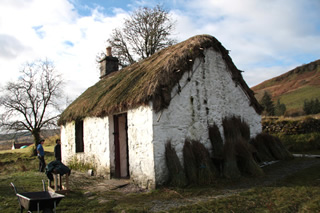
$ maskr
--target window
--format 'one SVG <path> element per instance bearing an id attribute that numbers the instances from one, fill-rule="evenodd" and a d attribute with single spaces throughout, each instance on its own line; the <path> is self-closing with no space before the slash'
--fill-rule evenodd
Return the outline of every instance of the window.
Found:
<path id="1" fill-rule="evenodd" d="M 75 135 L 76 149 L 76 153 L 80 152 L 84 152 L 84 148 L 83 133 L 83 121 L 77 121 L 75 125 Z"/>

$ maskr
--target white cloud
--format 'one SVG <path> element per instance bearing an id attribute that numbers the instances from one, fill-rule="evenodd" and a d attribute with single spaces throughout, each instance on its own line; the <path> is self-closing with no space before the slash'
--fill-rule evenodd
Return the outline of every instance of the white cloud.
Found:
<path id="1" fill-rule="evenodd" d="M 166 0 L 164 3 L 172 16 L 177 22 L 175 34 L 179 42 L 197 34 L 209 34 L 215 36 L 227 49 L 231 50 L 230 55 L 238 68 L 245 71 L 244 76 L 250 87 L 262 81 L 280 74 L 303 63 L 309 63 L 308 59 L 319 59 L 320 39 L 320 1 L 316 0 L 301 1 L 281 0 L 241 0 L 205 0 L 201 1 L 189 0 L 178 0 L 172 1 Z M 66 81 L 66 92 L 70 98 L 76 98 L 80 93 L 100 79 L 95 60 L 98 53 L 105 50 L 105 43 L 113 28 L 121 26 L 123 18 L 130 12 L 119 8 L 113 8 L 112 15 L 107 15 L 101 5 L 91 9 L 86 5 L 82 6 L 89 15 L 85 16 L 78 14 L 78 1 L 58 0 L 0 0 L 0 63 L 1 77 L 0 84 L 17 78 L 20 65 L 24 62 L 46 57 L 55 62 L 57 68 L 63 75 Z M 137 0 L 126 4 L 127 8 L 133 9 L 137 6 L 147 6 L 151 1 Z"/>
<path id="2" fill-rule="evenodd" d="M 96 56 L 101 50 L 104 51 L 105 42 L 112 29 L 120 25 L 126 13 L 121 10 L 117 10 L 114 16 L 108 17 L 99 12 L 99 7 L 92 9 L 90 16 L 80 16 L 75 9 L 75 7 L 66 0 L 31 0 L 23 5 L 10 3 L 9 1 L 0 4 L 0 43 L 3 48 L 0 51 L 0 68 L 2 73 L 1 84 L 7 81 L 16 79 L 19 74 L 20 67 L 24 62 L 46 57 L 54 62 L 57 68 L 63 75 L 66 82 L 66 92 L 68 96 L 74 99 L 79 95 L 87 88 L 96 82 L 99 78 L 96 62 Z"/>
<path id="3" fill-rule="evenodd" d="M 316 0 L 304 1 L 276 0 L 264 0 L 260 1 L 252 0 L 210 0 L 196 1 L 188 0 L 183 3 L 189 13 L 178 11 L 173 12 L 178 21 L 177 30 L 181 31 L 183 35 L 210 34 L 216 37 L 226 48 L 231 50 L 230 55 L 238 68 L 247 71 L 252 77 L 248 84 L 252 86 L 261 82 L 262 78 L 267 78 L 275 75 L 265 75 L 264 73 L 274 73 L 269 70 L 277 70 L 278 75 L 287 71 L 286 67 L 309 62 L 305 59 L 315 60 L 320 58 L 319 50 L 320 48 L 320 1 Z M 262 73 L 256 74 L 256 69 L 266 71 Z"/>

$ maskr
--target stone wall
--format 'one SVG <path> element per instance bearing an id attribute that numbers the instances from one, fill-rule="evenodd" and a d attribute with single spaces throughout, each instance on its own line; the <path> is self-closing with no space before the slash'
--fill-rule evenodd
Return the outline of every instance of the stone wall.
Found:
<path id="1" fill-rule="evenodd" d="M 182 150 L 186 138 L 199 141 L 204 144 L 207 149 L 211 151 L 211 143 L 208 136 L 208 126 L 214 123 L 218 125 L 221 133 L 223 136 L 222 120 L 224 117 L 234 115 L 239 116 L 245 120 L 250 127 L 252 137 L 261 132 L 261 117 L 250 105 L 250 101 L 240 86 L 236 85 L 227 69 L 227 66 L 222 58 L 221 54 L 211 49 L 205 51 L 205 59 L 201 60 L 197 59 L 194 64 L 193 72 L 185 73 L 179 83 L 180 89 L 178 86 L 173 89 L 171 95 L 172 99 L 168 108 L 159 113 L 154 113 L 153 117 L 154 123 L 154 154 L 155 162 L 156 180 L 157 184 L 162 184 L 167 178 L 168 173 L 165 158 L 165 145 L 169 140 L 175 149 L 183 165 L 183 157 Z"/>
<path id="2" fill-rule="evenodd" d="M 262 124 L 263 132 L 271 134 L 275 134 L 280 133 L 288 135 L 302 134 L 314 132 L 320 132 L 320 119 L 306 118 L 308 119 L 298 120 L 282 120 L 270 119 L 262 121 Z"/>

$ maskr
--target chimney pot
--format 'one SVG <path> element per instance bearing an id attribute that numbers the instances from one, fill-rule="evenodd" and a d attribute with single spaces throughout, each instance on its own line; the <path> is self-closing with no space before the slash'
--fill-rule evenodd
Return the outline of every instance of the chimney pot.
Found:
<path id="1" fill-rule="evenodd" d="M 103 58 L 100 62 L 100 79 L 104 77 L 113 72 L 118 71 L 118 59 L 117 57 L 113 57 L 111 51 L 111 46 L 108 46 L 106 49 L 106 57 Z"/>
<path id="2" fill-rule="evenodd" d="M 106 56 L 112 56 L 112 50 L 111 46 L 108 46 L 106 49 Z"/>

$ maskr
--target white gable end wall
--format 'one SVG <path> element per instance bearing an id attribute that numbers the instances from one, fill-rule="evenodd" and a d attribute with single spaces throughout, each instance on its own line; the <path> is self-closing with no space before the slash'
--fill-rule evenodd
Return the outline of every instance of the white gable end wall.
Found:
<path id="1" fill-rule="evenodd" d="M 93 117 L 84 119 L 83 130 L 84 152 L 76 153 L 75 143 L 75 122 L 70 122 L 61 128 L 61 132 L 62 154 L 63 163 L 67 164 L 71 161 L 77 160 L 76 161 L 90 165 L 96 169 L 97 174 L 110 178 L 110 157 L 109 134 L 109 121 L 108 117 L 100 118 Z"/>
<path id="2" fill-rule="evenodd" d="M 186 72 L 183 76 L 179 83 L 182 92 L 178 92 L 178 86 L 172 90 L 171 97 L 171 101 L 169 107 L 161 112 L 153 114 L 154 150 L 156 180 L 157 184 L 163 184 L 167 177 L 167 170 L 165 158 L 165 144 L 170 140 L 182 164 L 183 164 L 182 150 L 186 138 L 201 141 L 210 151 L 211 147 L 211 143 L 208 137 L 208 125 L 217 124 L 223 137 L 222 118 L 234 115 L 239 116 L 249 124 L 252 137 L 261 132 L 261 116 L 257 114 L 254 108 L 250 106 L 250 101 L 240 86 L 237 86 L 233 80 L 227 66 L 220 53 L 216 52 L 212 48 L 204 51 L 205 56 L 204 61 L 201 59 L 196 59 L 192 72 Z"/>

